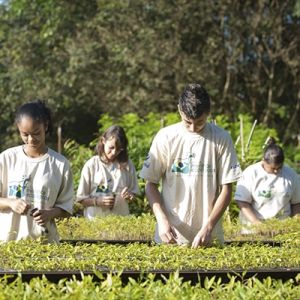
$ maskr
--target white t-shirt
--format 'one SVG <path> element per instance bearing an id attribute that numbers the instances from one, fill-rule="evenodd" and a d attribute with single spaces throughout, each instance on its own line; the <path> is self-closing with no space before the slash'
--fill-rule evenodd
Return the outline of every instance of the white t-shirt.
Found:
<path id="1" fill-rule="evenodd" d="M 84 166 L 81 173 L 81 177 L 77 193 L 77 202 L 87 198 L 91 198 L 97 196 L 107 196 L 111 192 L 116 192 L 114 208 L 111 211 L 108 207 L 104 207 L 96 206 L 98 207 L 90 206 L 85 208 L 85 217 L 88 219 L 94 218 L 97 214 L 99 216 L 113 214 L 125 216 L 129 214 L 129 207 L 126 199 L 122 198 L 121 195 L 122 190 L 126 187 L 134 194 L 138 195 L 140 193 L 138 183 L 138 181 L 135 168 L 130 158 L 125 168 L 121 169 L 118 163 L 106 164 L 101 161 L 98 155 L 89 159 Z"/>
<path id="2" fill-rule="evenodd" d="M 162 179 L 162 188 L 161 192 L 162 204 L 162 208 L 168 219 L 177 232 L 179 244 L 184 244 L 192 242 L 195 236 L 206 222 L 211 213 L 219 193 L 219 189 L 220 185 L 231 183 L 238 180 L 242 174 L 234 146 L 231 137 L 228 132 L 212 124 L 207 122 L 205 128 L 201 134 L 187 132 L 181 122 L 160 130 L 154 139 L 147 158 L 139 175 L 146 180 L 156 184 Z M 220 219 L 214 229 L 212 234 L 213 238 L 217 238 L 220 242 L 224 241 L 222 226 L 222 219 Z M 161 242 L 157 227 L 154 239 L 157 244 Z"/>
<path id="3" fill-rule="evenodd" d="M 40 209 L 54 207 L 58 207 L 72 214 L 74 199 L 74 190 L 72 174 L 69 162 L 66 158 L 49 148 L 46 154 L 39 158 L 31 158 L 25 155 L 23 151 L 23 146 L 18 146 L 6 150 L 0 154 L 0 197 L 15 199 L 21 198 L 31 205 Z M 29 214 L 25 216 L 19 214 L 8 208 L 0 210 L 0 240 L 6 242 L 12 240 L 28 239 L 31 238 L 36 239 L 42 236 L 50 243 L 59 242 L 59 237 L 54 219 L 50 220 L 46 226 L 49 232 L 45 233 Z"/>
<path id="4" fill-rule="evenodd" d="M 253 212 L 257 218 L 262 220 L 272 218 L 284 219 L 291 215 L 291 204 L 295 204 L 300 203 L 300 180 L 296 172 L 292 169 L 284 165 L 282 169 L 277 175 L 268 173 L 263 169 L 261 161 L 246 168 L 243 173 L 243 178 L 237 182 L 236 191 L 233 199 L 246 202 L 251 203 Z M 252 224 L 246 220 L 240 212 L 241 223 Z"/>

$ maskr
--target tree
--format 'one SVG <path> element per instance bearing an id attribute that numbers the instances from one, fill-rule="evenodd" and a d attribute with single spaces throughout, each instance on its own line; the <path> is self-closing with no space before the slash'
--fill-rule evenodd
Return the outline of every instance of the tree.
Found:
<path id="1" fill-rule="evenodd" d="M 98 132 L 97 120 L 105 112 L 117 118 L 125 114 L 133 113 L 143 117 L 152 112 L 164 115 L 177 110 L 178 97 L 188 82 L 202 83 L 210 93 L 213 105 L 212 118 L 225 114 L 233 121 L 238 121 L 239 114 L 249 114 L 260 123 L 278 130 L 279 138 L 284 144 L 297 143 L 297 130 L 300 124 L 299 114 L 300 104 L 299 79 L 299 1 L 267 0 L 253 1 L 249 0 L 237 1 L 160 0 L 151 2 L 139 0 L 93 0 L 89 1 L 49 0 L 8 0 L 1 8 L 0 89 L 2 95 L 0 105 L 1 130 L 2 140 L 7 140 L 0 146 L 4 149 L 17 143 L 18 139 L 13 121 L 16 110 L 21 104 L 39 98 L 45 98 L 52 107 L 57 126 L 62 124 L 63 140 L 75 139 L 82 144 L 87 144 Z"/>

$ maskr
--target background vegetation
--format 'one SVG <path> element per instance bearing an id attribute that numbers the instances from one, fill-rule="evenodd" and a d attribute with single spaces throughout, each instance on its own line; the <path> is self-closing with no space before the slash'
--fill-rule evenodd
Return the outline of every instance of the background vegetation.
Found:
<path id="1" fill-rule="evenodd" d="M 274 136 L 285 149 L 288 164 L 297 169 L 300 159 L 298 145 L 300 118 L 299 56 L 300 52 L 300 0 L 243 0 L 213 1 L 159 0 L 155 1 L 129 0 L 92 0 L 88 1 L 68 0 L 3 0 L 0 5 L 0 137 L 0 151 L 21 143 L 14 121 L 16 110 L 24 103 L 39 98 L 46 99 L 55 114 L 55 127 L 62 126 L 62 144 L 67 143 L 63 153 L 71 160 L 76 189 L 83 164 L 92 154 L 97 137 L 111 124 L 117 123 L 125 127 L 130 141 L 130 155 L 139 173 L 154 135 L 161 127 L 178 121 L 177 102 L 184 86 L 191 82 L 202 83 L 210 93 L 213 106 L 210 119 L 230 132 L 234 141 L 243 167 L 261 158 L 263 145 L 269 135 Z M 139 214 L 150 210 L 144 195 L 143 184 L 140 180 L 142 194 L 138 201 L 131 204 L 131 211 Z M 254 136 L 248 149 L 246 145 L 254 120 L 258 120 Z M 56 132 L 54 138 L 46 141 L 54 150 L 58 149 Z M 244 149 L 238 140 L 238 136 L 245 138 Z M 242 117 L 244 134 L 240 134 Z"/>
<path id="2" fill-rule="evenodd" d="M 300 120 L 299 54 L 300 48 L 300 1 L 287 0 L 230 0 L 226 1 L 172 0 L 143 1 L 139 0 L 92 0 L 88 1 L 68 0 L 4 0 L 0 5 L 0 136 L 1 140 L 0 151 L 19 142 L 18 136 L 13 123 L 16 110 L 21 104 L 39 98 L 45 98 L 54 110 L 57 126 L 62 125 L 63 140 L 74 139 L 80 144 L 88 145 L 98 131 L 97 121 L 104 112 L 116 117 L 131 113 L 143 118 L 151 112 L 163 114 L 176 111 L 177 100 L 183 88 L 189 82 L 203 83 L 210 93 L 213 102 L 212 119 L 224 114 L 232 122 L 238 121 L 238 114 L 247 114 L 269 128 L 275 128 L 283 145 L 297 145 L 297 137 Z"/>
<path id="3" fill-rule="evenodd" d="M 102 115 L 97 124 L 102 125 L 99 132 L 99 137 L 111 124 L 117 124 L 123 126 L 129 140 L 129 146 L 128 153 L 136 168 L 138 176 L 149 150 L 152 140 L 157 132 L 161 127 L 170 125 L 181 120 L 178 112 L 165 114 L 163 117 L 159 114 L 150 113 L 143 118 L 139 118 L 137 114 L 132 113 L 123 115 L 119 118 L 115 118 L 106 114 Z M 275 129 L 269 128 L 263 123 L 258 124 L 252 123 L 250 115 L 239 115 L 240 122 L 230 122 L 228 116 L 220 115 L 215 119 L 211 119 L 207 120 L 215 123 L 229 132 L 233 139 L 242 169 L 246 168 L 249 165 L 261 160 L 263 153 L 263 149 L 266 145 L 265 143 L 270 135 L 278 140 L 278 135 Z M 100 138 L 98 137 L 90 143 L 89 147 L 79 144 L 74 140 L 68 141 L 65 145 L 66 154 L 70 161 L 72 168 L 75 186 L 75 195 L 79 183 L 81 171 L 85 162 L 93 155 L 93 148 Z M 139 183 L 141 194 L 135 201 L 129 202 L 131 213 L 137 215 L 144 213 L 150 212 L 150 208 L 146 198 L 144 188 L 145 184 L 143 179 L 139 178 Z M 285 147 L 285 156 L 286 154 L 285 164 L 299 171 L 297 163 L 299 159 L 299 148 L 293 147 Z M 232 218 L 236 218 L 238 211 L 236 204 L 232 201 L 230 205 L 230 214 Z M 81 207 L 77 206 L 73 208 L 80 211 Z"/>

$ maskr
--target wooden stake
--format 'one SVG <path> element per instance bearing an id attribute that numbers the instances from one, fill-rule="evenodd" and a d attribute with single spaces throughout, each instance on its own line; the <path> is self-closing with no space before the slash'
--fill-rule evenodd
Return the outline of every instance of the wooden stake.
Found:
<path id="1" fill-rule="evenodd" d="M 240 134 L 241 140 L 242 156 L 242 162 L 244 163 L 246 162 L 245 157 L 244 144 L 244 140 L 243 125 L 243 118 L 240 118 Z"/>
<path id="2" fill-rule="evenodd" d="M 250 133 L 246 147 L 246 151 L 247 151 L 251 140 L 253 135 L 253 133 L 257 123 L 257 120 L 255 120 Z"/>
<path id="3" fill-rule="evenodd" d="M 237 138 L 234 146 L 236 147 L 240 139 L 240 134 Z"/>
<path id="4" fill-rule="evenodd" d="M 161 115 L 161 128 L 164 128 L 165 124 L 165 120 L 163 115 Z"/>
<path id="5" fill-rule="evenodd" d="M 57 131 L 58 139 L 58 153 L 62 154 L 61 153 L 61 127 L 60 124 Z"/>
<path id="6" fill-rule="evenodd" d="M 268 142 L 269 142 L 270 138 L 270 136 L 268 136 L 268 137 L 263 145 L 262 149 L 264 149 Z"/>

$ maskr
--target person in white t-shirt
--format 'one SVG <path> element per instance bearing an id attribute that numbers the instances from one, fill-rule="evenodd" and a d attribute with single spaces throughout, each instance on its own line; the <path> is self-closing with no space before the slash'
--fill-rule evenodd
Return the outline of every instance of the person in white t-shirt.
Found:
<path id="1" fill-rule="evenodd" d="M 104 133 L 95 148 L 95 155 L 86 162 L 81 173 L 81 177 L 77 193 L 77 197 L 76 201 L 85 206 L 85 218 L 90 219 L 96 216 L 103 217 L 101 216 L 112 214 L 124 216 L 129 215 L 129 208 L 128 201 L 134 200 L 135 196 L 139 194 L 139 187 L 135 168 L 132 162 L 128 156 L 127 149 L 128 141 L 124 129 L 120 126 L 110 126 Z"/>
<path id="2" fill-rule="evenodd" d="M 69 162 L 65 157 L 46 146 L 45 139 L 47 133 L 51 136 L 53 129 L 53 125 L 50 107 L 46 107 L 44 100 L 38 100 L 24 105 L 17 110 L 16 121 L 17 126 L 24 144 L 23 145 L 4 150 L 0 155 L 0 241 L 5 242 L 13 240 L 27 239 L 31 238 L 36 239 L 40 238 L 44 241 L 50 243 L 59 242 L 59 237 L 54 219 L 68 217 L 72 215 L 74 199 L 74 191 L 72 174 Z"/>
<path id="3" fill-rule="evenodd" d="M 254 164 L 246 168 L 243 173 L 243 179 L 237 182 L 236 190 L 234 198 L 240 210 L 240 219 L 242 224 L 251 225 L 259 224 L 263 220 L 273 218 L 283 219 L 291 216 L 299 216 L 300 212 L 300 179 L 296 172 L 292 169 L 284 165 L 284 153 L 282 148 L 276 144 L 274 139 L 271 144 L 265 149 L 262 161 Z M 243 233 L 249 233 L 252 231 L 244 226 Z"/>
<path id="4" fill-rule="evenodd" d="M 232 193 L 232 182 L 238 181 L 242 174 L 234 146 L 231 137 L 228 132 L 206 121 L 211 111 L 210 97 L 204 87 L 198 84 L 189 84 L 184 90 L 180 98 L 178 107 L 182 122 L 164 128 L 159 131 L 153 141 L 150 150 L 140 174 L 146 181 L 146 194 L 157 221 L 157 225 L 154 239 L 155 243 L 186 244 L 191 244 L 192 249 L 201 246 L 209 246 L 214 238 L 223 243 L 224 239 L 222 227 L 222 216 L 231 199 Z M 161 192 L 159 188 L 161 178 L 162 182 Z"/>

